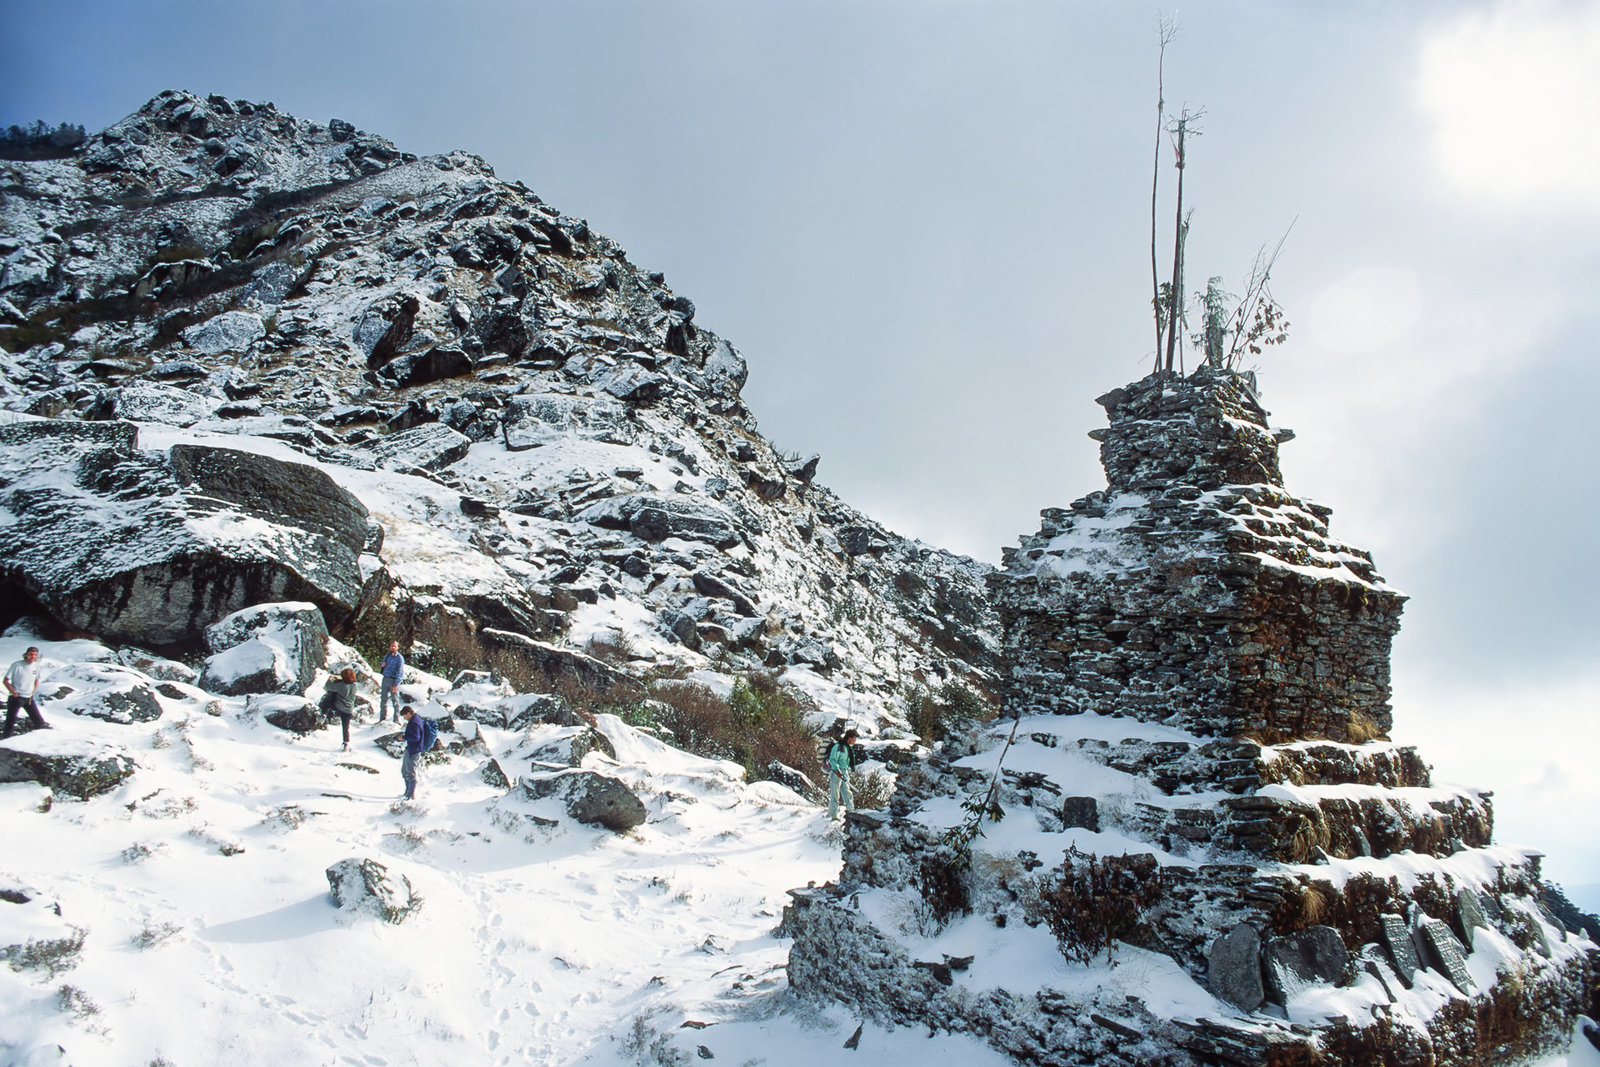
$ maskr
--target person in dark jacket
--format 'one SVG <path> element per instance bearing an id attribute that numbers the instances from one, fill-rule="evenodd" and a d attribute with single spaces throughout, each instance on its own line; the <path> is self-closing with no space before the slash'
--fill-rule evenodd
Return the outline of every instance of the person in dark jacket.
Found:
<path id="1" fill-rule="evenodd" d="M 400 716 L 400 701 L 397 689 L 402 680 L 405 664 L 404 657 L 400 654 L 398 641 L 391 641 L 388 654 L 384 657 L 381 666 L 380 701 L 380 722 L 387 720 L 390 704 L 394 707 L 397 721 Z"/>
<path id="2" fill-rule="evenodd" d="M 326 694 L 322 705 L 327 716 L 338 715 L 341 721 L 343 746 L 341 751 L 349 751 L 351 717 L 355 714 L 356 690 L 356 675 L 353 668 L 345 667 L 338 678 L 330 678 L 325 684 Z"/>
<path id="3" fill-rule="evenodd" d="M 402 759 L 401 772 L 405 787 L 404 800 L 414 800 L 419 768 L 423 752 L 423 736 L 422 723 L 412 707 L 408 705 L 401 708 L 399 717 L 404 723 L 404 733 L 405 747 Z"/>

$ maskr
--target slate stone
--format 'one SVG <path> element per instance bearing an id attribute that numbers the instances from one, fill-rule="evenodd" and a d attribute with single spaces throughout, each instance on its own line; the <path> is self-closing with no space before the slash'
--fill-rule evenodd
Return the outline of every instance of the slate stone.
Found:
<path id="1" fill-rule="evenodd" d="M 1100 802 L 1093 797 L 1061 797 L 1061 825 L 1068 829 L 1088 830 L 1094 833 L 1100 833 Z"/>
<path id="2" fill-rule="evenodd" d="M 757 615 L 757 609 L 752 601 L 729 582 L 719 575 L 702 569 L 695 572 L 690 576 L 696 590 L 706 596 L 728 600 L 740 615 L 750 617 Z"/>
<path id="3" fill-rule="evenodd" d="M 1213 995 L 1245 1011 L 1254 1011 L 1264 1002 L 1266 993 L 1262 977 L 1261 940 L 1257 931 L 1249 924 L 1240 924 L 1212 942 L 1208 955 L 1207 984 Z"/>
<path id="4" fill-rule="evenodd" d="M 266 722 L 282 730 L 303 735 L 314 733 L 329 723 L 318 711 L 315 705 L 303 698 L 289 697 L 281 696 L 251 697 L 246 710 L 258 712 Z"/>
<path id="5" fill-rule="evenodd" d="M 182 333 L 184 343 L 208 356 L 243 352 L 255 341 L 265 336 L 265 325 L 260 315 L 246 311 L 228 311 L 185 329 Z"/>
<path id="6" fill-rule="evenodd" d="M 1377 980 L 1384 990 L 1389 1002 L 1394 1003 L 1405 988 L 1389 963 L 1385 950 L 1376 944 L 1363 945 L 1357 955 L 1360 969 Z"/>
<path id="7" fill-rule="evenodd" d="M 511 781 L 498 761 L 492 758 L 484 761 L 478 770 L 479 777 L 484 783 L 499 789 L 510 789 Z"/>
<path id="8" fill-rule="evenodd" d="M 1268 990 L 1273 1000 L 1281 1004 L 1301 988 L 1312 983 L 1340 984 L 1346 977 L 1350 966 L 1350 954 L 1337 930 L 1327 926 L 1312 926 L 1283 937 L 1267 939 L 1262 950 Z"/>
<path id="9" fill-rule="evenodd" d="M 1408 989 L 1412 987 L 1415 973 L 1422 967 L 1408 924 L 1399 916 L 1388 914 L 1379 915 L 1381 936 L 1390 962 L 1403 986 Z"/>
<path id="10" fill-rule="evenodd" d="M 474 368 L 472 360 L 461 348 L 452 345 L 435 347 L 425 351 L 397 356 L 380 367 L 375 373 L 379 380 L 397 388 L 407 388 L 471 374 Z"/>
<path id="11" fill-rule="evenodd" d="M 1426 961 L 1429 967 L 1446 976 L 1462 993 L 1470 995 L 1477 990 L 1466 965 L 1463 946 L 1446 923 L 1430 918 L 1424 920 L 1418 927 L 1419 936 L 1426 951 Z"/>
<path id="12" fill-rule="evenodd" d="M 564 801 L 569 815 L 580 822 L 605 828 L 620 833 L 642 824 L 647 814 L 643 803 L 620 779 L 593 771 L 576 769 L 549 774 L 541 774 L 522 778 L 520 784 L 530 798 L 558 797 Z"/>
<path id="13" fill-rule="evenodd" d="M 702 541 L 720 548 L 732 547 L 742 541 L 739 521 L 725 508 L 709 501 L 653 494 L 626 494 L 600 501 L 577 514 L 575 520 L 610 529 L 627 530 L 642 540 L 656 542 L 674 537 L 689 541 Z"/>
<path id="14" fill-rule="evenodd" d="M 1452 929 L 1470 954 L 1475 948 L 1475 929 L 1480 928 L 1489 928 L 1489 923 L 1480 904 L 1477 894 L 1473 890 L 1464 887 L 1458 890 L 1455 909 L 1452 914 Z"/>

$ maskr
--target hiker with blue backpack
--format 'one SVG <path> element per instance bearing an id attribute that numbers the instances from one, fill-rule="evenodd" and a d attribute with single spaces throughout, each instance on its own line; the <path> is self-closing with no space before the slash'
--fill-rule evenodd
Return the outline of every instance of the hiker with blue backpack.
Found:
<path id="1" fill-rule="evenodd" d="M 420 766 L 423 755 L 434 746 L 437 738 L 437 725 L 431 720 L 418 715 L 410 705 L 401 708 L 399 716 L 405 724 L 404 729 L 405 748 L 402 760 L 401 772 L 405 787 L 404 801 L 414 800 Z"/>

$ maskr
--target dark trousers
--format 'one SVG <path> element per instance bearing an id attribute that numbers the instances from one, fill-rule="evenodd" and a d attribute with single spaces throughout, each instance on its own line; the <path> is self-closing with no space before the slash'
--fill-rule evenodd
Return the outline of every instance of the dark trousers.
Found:
<path id="1" fill-rule="evenodd" d="M 32 729 L 42 729 L 47 725 L 40 714 L 35 699 L 8 694 L 7 698 L 6 715 L 3 734 L 4 739 L 11 737 L 15 731 L 16 718 L 19 710 L 26 708 Z"/>
<path id="2" fill-rule="evenodd" d="M 340 715 L 343 744 L 348 745 L 350 741 L 350 727 L 351 717 L 347 715 Z"/>

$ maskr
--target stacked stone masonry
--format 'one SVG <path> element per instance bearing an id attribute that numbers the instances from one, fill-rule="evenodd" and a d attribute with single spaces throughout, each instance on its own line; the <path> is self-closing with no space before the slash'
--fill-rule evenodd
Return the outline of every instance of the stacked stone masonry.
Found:
<path id="1" fill-rule="evenodd" d="M 917 959 L 860 912 L 860 895 L 878 890 L 921 899 L 925 926 L 979 916 L 997 928 L 1043 922 L 1042 890 L 1074 863 L 1031 851 L 990 851 L 980 835 L 967 853 L 928 813 L 985 793 L 991 777 L 969 759 L 980 746 L 951 740 L 933 759 L 902 769 L 888 813 L 848 818 L 839 882 L 796 894 L 784 926 L 795 938 L 789 980 L 802 993 L 846 999 L 870 1015 L 980 1034 L 1021 1062 L 1044 1064 L 1415 1065 L 1516 1064 L 1551 1050 L 1570 1036 L 1575 1015 L 1600 1010 L 1600 949 L 1563 928 L 1543 906 L 1537 854 L 1495 846 L 1489 792 L 1436 785 L 1417 749 L 1390 742 L 1390 649 L 1405 598 L 1378 576 L 1370 555 L 1329 535 L 1329 510 L 1284 490 L 1276 450 L 1292 433 L 1270 429 L 1251 380 L 1205 367 L 1187 378 L 1154 376 L 1101 397 L 1111 426 L 1096 432 L 1109 486 L 1066 507 L 1044 510 L 1040 531 L 1004 553 L 1004 569 L 988 579 L 1002 637 L 1003 738 L 1013 716 L 1023 718 L 993 789 L 1008 818 L 1033 819 L 1045 834 L 1088 831 L 1146 843 L 1155 900 L 1118 939 L 1170 957 L 1220 1001 L 1217 1018 L 1172 1019 L 1137 997 L 1059 994 L 1047 988 L 963 993 L 955 959 Z M 1356 1016 L 1290 1024 L 1284 1010 L 1300 989 L 1357 985 L 1387 991 L 1388 1003 Z M 1087 762 L 1141 784 L 1127 795 L 1083 795 L 1070 768 Z M 1513 955 L 1484 986 L 1472 979 L 1475 941 Z M 1419 1013 L 1409 992 L 1422 981 L 1444 1005 Z"/>

